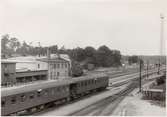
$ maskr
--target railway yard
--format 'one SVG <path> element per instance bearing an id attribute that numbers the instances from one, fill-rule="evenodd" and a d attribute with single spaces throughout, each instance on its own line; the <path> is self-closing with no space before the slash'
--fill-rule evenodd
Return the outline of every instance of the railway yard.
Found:
<path id="1" fill-rule="evenodd" d="M 108 78 L 108 82 L 107 85 L 109 86 L 104 85 L 105 80 L 103 82 L 101 81 L 101 85 L 99 84 L 92 84 L 92 87 L 90 83 L 94 83 L 87 81 L 92 79 L 90 76 L 92 76 L 91 73 L 86 76 L 84 76 L 85 78 L 76 79 L 70 80 L 70 82 L 66 85 L 61 80 L 60 83 L 61 83 L 67 88 L 69 83 L 69 88 L 70 92 L 66 92 L 66 96 L 70 95 L 72 96 L 70 100 L 66 97 L 62 97 L 60 95 L 60 99 L 62 98 L 62 100 L 55 99 L 55 100 L 59 100 L 56 102 L 52 101 L 48 102 L 48 98 L 45 96 L 40 97 L 38 96 L 39 90 L 42 91 L 39 95 L 44 94 L 50 90 L 52 92 L 47 85 L 50 85 L 50 89 L 56 86 L 53 81 L 41 81 L 40 83 L 43 87 L 37 86 L 39 82 L 33 83 L 29 83 L 24 85 L 5 88 L 2 88 L 2 95 L 10 96 L 8 93 L 12 93 L 12 95 L 18 95 L 18 93 L 13 93 L 19 91 L 19 95 L 24 95 L 24 97 L 30 95 L 31 97 L 32 93 L 29 94 L 29 92 L 34 90 L 36 92 L 37 90 L 37 96 L 41 101 L 47 101 L 42 103 L 39 101 L 37 105 L 26 107 L 28 108 L 23 109 L 19 107 L 19 101 L 18 104 L 18 112 L 9 114 L 10 115 L 23 115 L 46 116 L 52 116 L 56 115 L 63 116 L 95 116 L 102 115 L 100 116 L 119 115 L 127 115 L 129 114 L 124 114 L 124 109 L 122 112 L 122 105 L 120 111 L 118 111 L 122 102 L 127 96 L 131 95 L 130 93 L 134 91 L 134 90 L 138 90 L 139 82 L 139 72 L 136 70 L 118 71 L 112 72 L 108 71 L 103 71 L 101 72 L 107 74 Z M 148 83 L 161 76 L 161 74 L 165 69 L 166 71 L 165 67 L 162 67 L 161 70 L 160 74 L 157 74 L 157 69 L 152 69 L 147 72 L 144 69 L 141 73 L 142 77 L 142 86 Z M 97 78 L 95 80 L 103 78 L 103 75 L 98 77 L 96 75 L 96 71 L 93 76 Z M 92 90 L 91 88 L 86 89 L 89 84 L 93 89 L 94 85 L 98 88 Z M 84 87 L 80 82 L 84 82 L 86 81 L 88 85 L 84 84 L 86 86 L 84 89 Z M 82 89 L 77 92 L 76 87 L 80 88 Z M 33 87 L 30 91 L 27 87 Z M 21 93 L 20 91 L 21 89 L 26 91 Z M 74 83 L 78 83 L 79 82 L 80 84 L 79 86 Z M 57 86 L 59 86 L 59 83 L 57 83 Z M 28 94 L 25 95 L 26 92 L 28 92 Z M 3 101 L 4 99 L 6 100 L 10 98 L 5 99 L 4 97 Z M 97 83 L 100 81 L 95 81 Z M 104 86 L 105 86 L 106 89 L 104 89 Z M 51 94 L 48 94 L 48 96 L 51 95 Z M 43 98 L 42 100 L 39 98 Z M 55 83 L 58 82 L 57 80 Z M 54 100 L 50 98 L 49 98 L 49 99 Z M 10 97 L 13 98 L 13 96 Z M 27 102 L 26 100 L 25 103 Z M 40 105 L 39 107 L 37 106 Z M 10 112 L 5 112 L 8 113 Z"/>
<path id="2" fill-rule="evenodd" d="M 87 95 L 74 101 L 68 103 L 64 105 L 61 105 L 57 107 L 52 107 L 40 112 L 32 114 L 34 115 L 45 116 L 52 115 L 79 116 L 97 116 L 102 115 L 100 116 L 119 115 L 125 115 L 124 112 L 120 111 L 121 109 L 118 109 L 120 104 L 124 98 L 132 94 L 129 94 L 135 90 L 139 91 L 138 90 L 138 81 L 139 73 L 122 73 L 122 76 L 121 74 L 117 74 L 117 76 L 113 78 L 112 76 L 110 77 L 109 82 L 109 86 L 105 91 L 101 92 L 97 92 L 93 94 Z M 160 77 L 155 73 L 157 73 L 156 70 L 151 70 L 149 71 L 150 77 L 148 78 L 156 77 Z M 146 74 L 143 78 L 142 83 L 142 85 L 147 84 L 145 83 L 151 82 L 146 80 Z M 147 73 L 145 72 L 143 72 L 143 75 Z"/>
<path id="3" fill-rule="evenodd" d="M 3 28 L 1 38 L 1 110 L 0 115 L 2 116 L 166 116 L 166 54 L 165 37 L 167 34 L 165 31 L 167 10 L 165 6 L 167 0 L 143 2 L 138 1 L 126 0 L 117 2 L 110 0 L 87 1 L 79 0 L 75 1 L 71 0 L 67 1 L 61 0 L 57 1 L 51 0 L 24 0 L 24 3 L 20 0 L 6 1 L 2 1 L 2 15 L 2 24 Z"/>

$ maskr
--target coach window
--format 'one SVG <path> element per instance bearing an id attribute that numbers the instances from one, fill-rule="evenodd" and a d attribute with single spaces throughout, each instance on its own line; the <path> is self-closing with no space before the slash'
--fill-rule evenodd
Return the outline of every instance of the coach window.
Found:
<path id="1" fill-rule="evenodd" d="M 16 97 L 12 97 L 11 102 L 13 104 L 17 103 L 16 102 Z"/>
<path id="2" fill-rule="evenodd" d="M 57 87 L 57 91 L 59 92 L 60 91 L 60 87 Z"/>
<path id="3" fill-rule="evenodd" d="M 68 87 L 65 87 L 65 91 L 67 92 L 68 91 Z"/>
<path id="4" fill-rule="evenodd" d="M 62 87 L 63 92 L 65 92 L 65 86 Z"/>
<path id="5" fill-rule="evenodd" d="M 5 101 L 3 99 L 1 103 L 2 107 L 6 106 L 5 105 Z"/>
<path id="6" fill-rule="evenodd" d="M 32 99 L 34 98 L 34 94 L 31 94 L 29 98 Z"/>
<path id="7" fill-rule="evenodd" d="M 46 90 L 44 93 L 45 97 L 46 96 L 48 95 L 48 91 Z"/>
<path id="8" fill-rule="evenodd" d="M 40 97 L 41 95 L 41 90 L 38 90 L 37 92 L 37 96 Z"/>
<path id="9" fill-rule="evenodd" d="M 52 96 L 53 95 L 54 95 L 55 92 L 53 88 L 51 91 Z"/>
<path id="10" fill-rule="evenodd" d="M 64 86 L 60 89 L 62 89 L 62 92 L 66 91 L 64 90 Z"/>
<path id="11" fill-rule="evenodd" d="M 26 97 L 25 95 L 21 95 L 21 102 L 24 102 Z"/>

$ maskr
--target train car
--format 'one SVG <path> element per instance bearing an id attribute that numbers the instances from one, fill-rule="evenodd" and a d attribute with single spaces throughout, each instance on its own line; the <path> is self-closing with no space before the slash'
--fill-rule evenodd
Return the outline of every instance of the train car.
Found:
<path id="1" fill-rule="evenodd" d="M 51 104 L 51 105 L 63 103 L 61 102 L 71 101 L 69 100 L 74 99 L 77 97 L 83 96 L 83 94 L 91 93 L 91 91 L 100 90 L 104 89 L 108 86 L 108 82 L 109 80 L 107 75 L 101 74 L 95 75 L 83 76 L 81 77 L 69 79 L 58 81 L 48 81 L 34 84 L 23 86 L 7 88 L 1 90 L 1 114 L 4 115 L 9 115 L 13 114 L 17 115 L 20 112 L 24 111 L 30 113 L 36 109 L 35 111 L 38 110 L 43 109 Z"/>
<path id="2" fill-rule="evenodd" d="M 50 82 L 45 82 L 38 84 L 34 84 L 30 86 L 18 87 L 12 87 L 12 89 L 2 89 L 1 94 L 1 115 L 10 115 L 10 114 L 25 110 L 28 111 L 30 111 L 25 109 L 30 109 L 34 107 L 41 108 L 45 105 L 43 104 L 48 104 L 49 102 L 53 102 L 58 103 L 61 101 L 69 100 L 69 94 L 70 96 L 69 89 L 69 84 L 71 84 L 67 81 L 54 81 Z"/>
<path id="3" fill-rule="evenodd" d="M 81 96 L 86 93 L 91 93 L 92 91 L 105 89 L 108 86 L 109 78 L 107 75 L 100 73 L 101 74 L 97 74 L 90 76 L 81 77 L 73 79 L 71 84 L 70 85 L 70 94 L 72 98 L 75 97 L 73 98 L 80 96 Z"/>

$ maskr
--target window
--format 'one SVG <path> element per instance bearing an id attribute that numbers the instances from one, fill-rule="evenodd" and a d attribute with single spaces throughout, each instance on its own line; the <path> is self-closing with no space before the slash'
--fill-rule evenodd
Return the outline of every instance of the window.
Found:
<path id="1" fill-rule="evenodd" d="M 21 102 L 24 102 L 26 98 L 27 97 L 23 94 L 22 96 L 21 94 Z"/>
<path id="2" fill-rule="evenodd" d="M 54 69 L 56 69 L 56 64 L 54 64 Z"/>
<path id="3" fill-rule="evenodd" d="M 60 89 L 61 88 L 57 87 L 57 91 L 60 91 Z"/>
<path id="4" fill-rule="evenodd" d="M 5 69 L 7 69 L 7 64 L 4 64 Z"/>
<path id="5" fill-rule="evenodd" d="M 9 73 L 4 73 L 4 76 L 7 77 L 9 76 Z"/>
<path id="6" fill-rule="evenodd" d="M 53 88 L 51 91 L 52 96 L 53 94 L 54 96 L 55 91 Z"/>
<path id="7" fill-rule="evenodd" d="M 29 98 L 32 99 L 34 98 L 34 94 L 31 94 Z"/>
<path id="8" fill-rule="evenodd" d="M 38 64 L 38 68 L 40 68 L 40 64 Z"/>
<path id="9" fill-rule="evenodd" d="M 67 68 L 67 63 L 65 63 L 65 68 Z"/>
<path id="10" fill-rule="evenodd" d="M 64 65 L 63 66 L 63 62 L 61 65 L 62 65 L 62 69 Z"/>
<path id="11" fill-rule="evenodd" d="M 59 72 L 57 72 L 57 76 L 59 76 Z"/>
<path id="12" fill-rule="evenodd" d="M 11 102 L 13 104 L 17 103 L 16 102 L 16 97 L 12 97 Z"/>
<path id="13" fill-rule="evenodd" d="M 61 90 L 63 93 L 64 91 L 64 87 L 62 85 Z"/>
<path id="14" fill-rule="evenodd" d="M 44 93 L 45 97 L 46 96 L 48 95 L 48 91 L 46 90 Z"/>
<path id="15" fill-rule="evenodd" d="M 61 65 L 57 64 L 57 68 L 61 67 L 59 66 Z"/>
<path id="16" fill-rule="evenodd" d="M 67 93 L 69 90 L 69 88 L 67 86 L 66 89 Z"/>
<path id="17" fill-rule="evenodd" d="M 3 99 L 1 103 L 2 107 L 6 106 L 5 105 L 5 101 Z"/>
<path id="18" fill-rule="evenodd" d="M 41 90 L 38 90 L 37 92 L 37 96 L 40 97 L 41 95 Z"/>

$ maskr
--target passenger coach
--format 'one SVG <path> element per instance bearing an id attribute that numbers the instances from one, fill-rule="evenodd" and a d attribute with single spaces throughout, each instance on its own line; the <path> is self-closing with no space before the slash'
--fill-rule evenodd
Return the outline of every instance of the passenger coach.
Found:
<path id="1" fill-rule="evenodd" d="M 31 113 L 31 112 L 35 111 L 39 111 L 49 106 L 54 105 L 55 105 L 69 101 L 82 96 L 86 94 L 104 89 L 108 86 L 108 76 L 107 76 L 103 74 L 98 74 L 98 76 L 96 75 L 89 76 L 84 76 L 76 78 L 69 79 L 58 81 L 48 81 L 40 83 L 31 84 L 31 85 L 15 87 L 2 89 L 1 92 L 1 114 L 4 115 L 13 115 L 11 114 L 17 115 L 21 112 Z"/>

